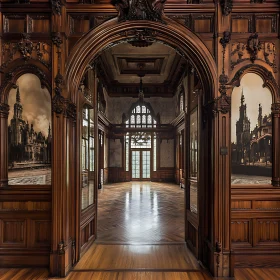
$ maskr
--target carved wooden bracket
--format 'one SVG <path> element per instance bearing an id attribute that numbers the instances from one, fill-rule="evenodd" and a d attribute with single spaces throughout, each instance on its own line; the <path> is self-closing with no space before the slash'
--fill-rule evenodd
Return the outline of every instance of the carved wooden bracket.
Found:
<path id="1" fill-rule="evenodd" d="M 207 108 L 211 108 L 212 113 L 216 114 L 220 112 L 220 113 L 225 114 L 229 113 L 231 110 L 231 97 L 225 94 L 222 94 L 222 95 L 217 98 L 216 98 L 211 101 L 205 106 L 205 110 L 207 111 Z"/>

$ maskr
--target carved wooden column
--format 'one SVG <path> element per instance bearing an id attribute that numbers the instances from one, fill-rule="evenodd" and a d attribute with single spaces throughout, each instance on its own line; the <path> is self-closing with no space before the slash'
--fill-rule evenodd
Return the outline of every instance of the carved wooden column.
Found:
<path id="1" fill-rule="evenodd" d="M 8 121 L 9 107 L 8 105 L 4 103 L 0 103 L 0 187 L 6 187 L 8 184 Z"/>
<path id="2" fill-rule="evenodd" d="M 272 106 L 273 127 L 273 137 L 272 141 L 273 149 L 272 147 L 273 157 L 273 161 L 272 180 L 272 185 L 278 187 L 280 187 L 280 150 L 279 141 L 280 121 L 280 103 L 273 103 Z"/>
<path id="3" fill-rule="evenodd" d="M 53 8 L 52 29 L 53 67 L 52 71 L 53 83 L 52 103 L 53 121 L 53 137 L 52 178 L 52 239 L 50 261 L 50 271 L 51 275 L 63 277 L 68 273 L 72 265 L 73 244 L 70 235 L 70 200 L 72 196 L 70 190 L 71 186 L 76 185 L 72 181 L 73 177 L 69 173 L 70 169 L 69 164 L 71 157 L 70 155 L 73 151 L 70 144 L 73 127 L 73 122 L 76 118 L 76 107 L 68 98 L 68 94 L 64 87 L 64 81 L 65 61 L 67 57 L 67 47 L 65 31 L 66 25 L 66 8 L 59 5 L 60 1 L 52 1 Z"/>
<path id="4" fill-rule="evenodd" d="M 229 59 L 230 54 L 228 44 L 230 41 L 230 23 L 231 1 L 221 1 L 217 11 L 217 31 L 218 35 L 216 43 L 217 58 L 217 62 L 219 77 L 219 95 L 214 99 L 213 108 L 214 115 L 213 126 L 213 141 L 214 145 L 213 149 L 214 157 L 213 167 L 214 175 L 214 200 L 213 235 L 212 246 L 215 248 L 213 254 L 213 263 L 212 272 L 215 277 L 226 277 L 231 275 L 231 234 L 230 230 L 231 226 L 231 191 L 230 156 L 230 149 L 231 145 L 230 136 L 231 118 L 230 114 L 231 108 L 231 98 L 227 95 L 228 87 L 228 74 L 230 70 Z"/>

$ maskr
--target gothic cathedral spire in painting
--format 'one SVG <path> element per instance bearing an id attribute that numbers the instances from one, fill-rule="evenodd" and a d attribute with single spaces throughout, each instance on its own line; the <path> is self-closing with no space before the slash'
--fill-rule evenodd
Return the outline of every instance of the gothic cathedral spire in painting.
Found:
<path id="1" fill-rule="evenodd" d="M 39 79 L 33 75 L 27 74 L 20 77 L 16 90 L 15 101 L 13 101 L 14 97 L 13 89 L 9 96 L 9 103 L 11 108 L 9 116 L 8 137 L 9 159 L 8 157 L 9 167 L 9 185 L 19 184 L 23 185 L 38 184 L 50 184 L 51 178 L 51 143 L 52 137 L 51 133 L 50 102 L 44 103 L 42 107 L 39 103 L 41 89 Z M 45 98 L 48 99 L 48 92 L 43 91 Z M 34 84 L 27 85 L 29 81 L 31 82 L 35 80 Z M 21 95 L 25 96 L 23 99 Z M 48 127 L 46 125 L 47 121 Z"/>

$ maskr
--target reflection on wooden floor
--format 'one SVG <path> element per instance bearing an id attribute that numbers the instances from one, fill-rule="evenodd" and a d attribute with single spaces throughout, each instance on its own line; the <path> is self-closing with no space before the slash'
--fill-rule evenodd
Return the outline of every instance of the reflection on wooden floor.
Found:
<path id="1" fill-rule="evenodd" d="M 200 270 L 200 266 L 195 258 L 185 245 L 108 245 L 94 244 L 87 252 L 76 266 L 75 270 L 130 270 L 139 270 L 137 269 L 146 270 Z"/>
<path id="2" fill-rule="evenodd" d="M 177 185 L 173 184 L 149 182 L 127 182 L 121 183 L 106 185 L 98 193 L 98 232 L 97 241 L 101 243 L 142 244 L 155 244 L 169 242 L 184 242 L 184 190 Z"/>

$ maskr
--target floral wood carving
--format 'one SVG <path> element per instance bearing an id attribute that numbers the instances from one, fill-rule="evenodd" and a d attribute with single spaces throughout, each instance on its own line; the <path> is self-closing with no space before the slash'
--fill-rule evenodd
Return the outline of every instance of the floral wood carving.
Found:
<path id="1" fill-rule="evenodd" d="M 149 29 L 135 29 L 127 31 L 121 35 L 123 35 L 127 37 L 127 40 L 125 40 L 134 46 L 139 47 L 146 47 L 150 45 L 152 45 L 152 43 L 156 41 L 156 38 L 157 32 L 153 30 Z"/>
<path id="2" fill-rule="evenodd" d="M 3 62 L 0 68 L 0 70 L 7 68 L 10 63 L 15 59 L 22 58 L 26 61 L 31 59 L 38 60 L 45 66 L 49 69 L 51 68 L 51 46 L 44 42 L 35 42 L 31 41 L 29 35 L 25 34 L 22 34 L 22 39 L 18 42 L 4 42 L 2 45 L 2 60 Z"/>
<path id="3" fill-rule="evenodd" d="M 229 31 L 225 31 L 223 34 L 223 36 L 220 40 L 220 42 L 223 48 L 223 60 L 222 69 L 222 73 L 219 78 L 220 87 L 219 90 L 222 95 L 225 94 L 226 94 L 226 85 L 228 81 L 228 77 L 225 73 L 225 53 L 227 44 L 230 42 L 231 38 L 231 34 Z"/>
<path id="4" fill-rule="evenodd" d="M 222 12 L 224 16 L 228 16 L 231 13 L 232 9 L 232 0 L 220 0 L 221 8 L 222 8 Z"/>
<path id="5" fill-rule="evenodd" d="M 258 51 L 256 55 L 255 60 L 257 59 L 265 61 L 268 65 L 272 67 L 274 73 L 277 73 L 278 71 L 276 63 L 276 53 L 277 55 L 275 43 L 271 42 L 259 42 Z M 239 42 L 237 43 L 233 43 L 231 46 L 231 69 L 234 69 L 235 66 L 242 62 L 247 60 L 251 60 L 251 56 L 247 48 L 247 44 Z"/>
<path id="6" fill-rule="evenodd" d="M 253 64 L 256 59 L 257 59 L 257 55 L 260 49 L 261 49 L 261 45 L 258 38 L 258 34 L 256 33 L 250 36 L 247 43 L 247 47 L 246 47 L 250 55 L 250 59 Z"/>
<path id="7" fill-rule="evenodd" d="M 76 105 L 70 101 L 70 100 L 63 97 L 62 94 L 62 89 L 61 87 L 63 83 L 63 76 L 58 72 L 55 78 L 55 86 L 54 90 L 55 94 L 52 100 L 52 110 L 55 114 L 56 112 L 57 117 L 62 114 L 67 117 L 71 118 L 75 120 L 76 118 Z"/>
<path id="8" fill-rule="evenodd" d="M 147 20 L 154 21 L 163 22 L 162 18 L 164 7 L 166 0 L 156 0 L 151 3 L 149 0 L 131 0 L 133 1 L 125 0 L 111 0 L 111 4 L 114 5 L 118 12 L 118 20 L 120 21 L 133 20 Z"/>
<path id="9" fill-rule="evenodd" d="M 61 12 L 62 4 L 61 0 L 51 0 L 52 10 L 53 14 L 61 15 Z"/>
<path id="10" fill-rule="evenodd" d="M 24 60 L 27 60 L 31 58 L 31 56 L 33 49 L 33 43 L 30 39 L 30 35 L 26 33 L 23 33 L 22 36 L 22 40 L 17 44 L 18 50 L 21 54 Z"/>

